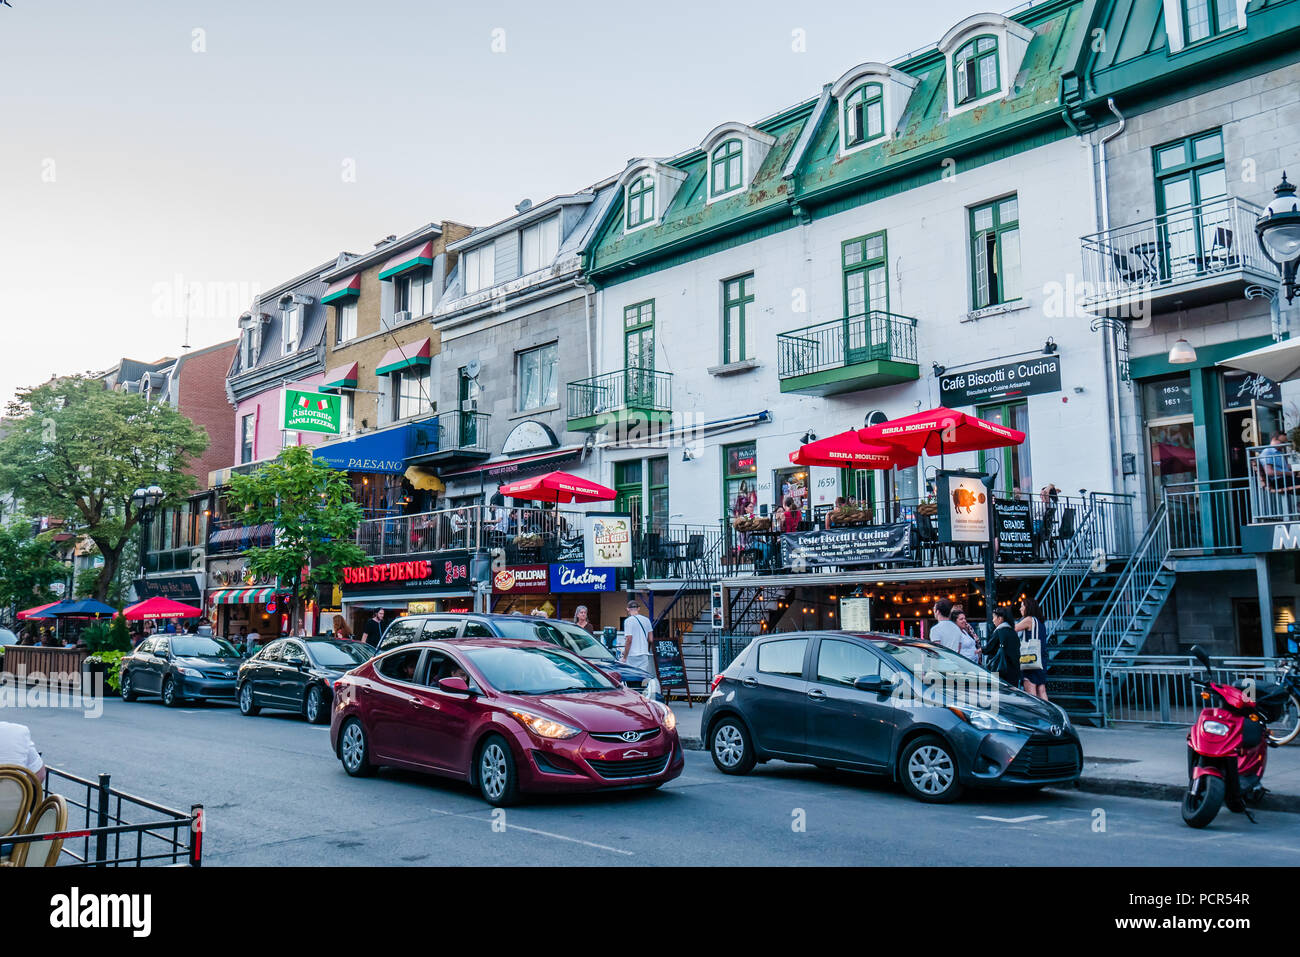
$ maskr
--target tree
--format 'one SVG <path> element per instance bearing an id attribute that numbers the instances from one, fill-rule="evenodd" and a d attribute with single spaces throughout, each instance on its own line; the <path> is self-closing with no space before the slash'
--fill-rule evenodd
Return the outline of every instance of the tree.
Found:
<path id="1" fill-rule="evenodd" d="M 49 533 L 33 534 L 32 522 L 21 515 L 0 527 L 0 607 L 21 609 L 51 602 L 56 597 L 49 585 L 65 578 L 67 568 L 59 557 L 59 549 Z"/>
<path id="2" fill-rule="evenodd" d="M 292 446 L 284 450 L 278 460 L 266 463 L 249 475 L 232 475 L 225 499 L 231 514 L 249 525 L 273 523 L 277 532 L 272 546 L 248 548 L 245 555 L 250 571 L 260 575 L 273 575 L 289 590 L 293 600 L 289 621 L 297 623 L 300 599 L 309 599 L 319 586 L 340 583 L 343 568 L 367 564 L 367 556 L 354 540 L 362 515 L 361 506 L 354 501 L 346 474 L 315 460 L 307 447 Z"/>
<path id="3" fill-rule="evenodd" d="M 136 488 L 157 485 L 164 489 L 164 504 L 177 502 L 197 485 L 184 470 L 209 445 L 206 433 L 166 403 L 152 402 L 138 394 L 107 390 L 99 379 L 78 376 L 55 380 L 20 392 L 8 411 L 14 419 L 0 445 L 0 491 L 9 491 L 30 513 L 65 519 L 69 530 L 91 539 L 105 560 L 94 587 L 94 598 L 106 600 L 120 567 L 123 551 L 136 530 L 141 514 L 130 498 Z"/>

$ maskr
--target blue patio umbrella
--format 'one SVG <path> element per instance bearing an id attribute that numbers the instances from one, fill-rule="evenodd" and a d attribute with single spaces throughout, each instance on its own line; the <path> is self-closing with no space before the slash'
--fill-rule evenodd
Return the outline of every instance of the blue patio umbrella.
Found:
<path id="1" fill-rule="evenodd" d="M 46 610 L 45 616 L 62 617 L 91 617 L 103 615 L 113 616 L 118 612 L 114 607 L 94 599 L 84 599 L 77 601 L 64 601 Z"/>

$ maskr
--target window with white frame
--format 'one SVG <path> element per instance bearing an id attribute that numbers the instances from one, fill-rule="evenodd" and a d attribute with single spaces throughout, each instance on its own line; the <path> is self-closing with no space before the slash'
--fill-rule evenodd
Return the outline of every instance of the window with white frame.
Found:
<path id="1" fill-rule="evenodd" d="M 494 283 L 495 269 L 495 246 L 491 243 L 465 252 L 462 257 L 462 261 L 465 280 L 465 294 L 472 294 L 491 287 Z"/>
<path id="2" fill-rule="evenodd" d="M 998 41 L 995 36 L 983 35 L 971 39 L 959 48 L 953 58 L 954 87 L 955 91 L 954 102 L 959 105 L 972 102 L 1000 91 L 1001 87 Z"/>
<path id="3" fill-rule="evenodd" d="M 303 316 L 303 305 L 289 301 L 282 306 L 282 355 L 288 355 L 296 351 L 301 340 Z"/>
<path id="4" fill-rule="evenodd" d="M 517 411 L 527 411 L 556 405 L 558 401 L 558 343 L 550 343 L 540 347 L 516 353 Z"/>
<path id="5" fill-rule="evenodd" d="M 634 179 L 626 188 L 626 228 L 633 229 L 653 221 L 655 217 L 655 189 L 653 176 L 647 173 Z"/>
<path id="6" fill-rule="evenodd" d="M 427 266 L 411 270 L 394 277 L 394 312 L 409 312 L 412 318 L 424 315 L 432 311 L 434 307 L 434 286 L 432 268 Z"/>
<path id="7" fill-rule="evenodd" d="M 339 303 L 336 307 L 336 345 L 349 341 L 357 337 L 357 326 L 358 308 L 356 299 L 350 299 Z"/>
<path id="8" fill-rule="evenodd" d="M 393 419 L 404 419 L 426 414 L 432 411 L 430 370 L 426 368 L 409 368 L 392 374 Z"/>
<path id="9" fill-rule="evenodd" d="M 355 431 L 354 419 L 355 413 L 355 392 L 344 390 L 340 392 L 341 434 L 350 434 Z"/>
<path id="10" fill-rule="evenodd" d="M 884 135 L 884 104 L 882 83 L 865 83 L 855 88 L 844 101 L 844 127 L 845 131 L 844 144 L 846 148 L 861 145 Z"/>
<path id="11" fill-rule="evenodd" d="M 1184 23 L 1184 34 L 1186 43 L 1190 44 L 1237 29 L 1238 25 L 1237 10 L 1237 0 L 1181 0 Z"/>
<path id="12" fill-rule="evenodd" d="M 256 432 L 256 413 L 247 413 L 241 417 L 241 435 L 240 458 L 241 464 L 253 461 Z"/>
<path id="13" fill-rule="evenodd" d="M 554 215 L 538 223 L 529 226 L 521 230 L 520 246 L 521 276 L 546 268 L 553 262 L 558 252 L 560 241 L 560 215 Z"/>

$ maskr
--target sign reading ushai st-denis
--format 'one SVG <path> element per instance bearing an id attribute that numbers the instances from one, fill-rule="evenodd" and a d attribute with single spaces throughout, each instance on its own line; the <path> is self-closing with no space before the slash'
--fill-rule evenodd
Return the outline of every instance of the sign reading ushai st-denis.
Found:
<path id="1" fill-rule="evenodd" d="M 341 430 L 341 397 L 336 394 L 303 391 L 286 388 L 285 393 L 283 428 L 287 431 L 305 431 L 332 434 L 338 434 Z"/>

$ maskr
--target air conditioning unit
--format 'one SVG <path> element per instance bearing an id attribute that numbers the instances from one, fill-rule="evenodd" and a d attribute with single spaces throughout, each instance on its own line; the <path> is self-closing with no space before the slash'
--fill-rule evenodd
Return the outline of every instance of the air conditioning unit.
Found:
<path id="1" fill-rule="evenodd" d="M 412 317 L 412 312 L 408 310 L 396 311 L 393 318 L 393 323 L 402 323 L 410 321 Z"/>

